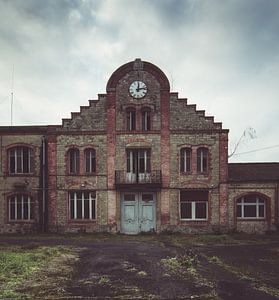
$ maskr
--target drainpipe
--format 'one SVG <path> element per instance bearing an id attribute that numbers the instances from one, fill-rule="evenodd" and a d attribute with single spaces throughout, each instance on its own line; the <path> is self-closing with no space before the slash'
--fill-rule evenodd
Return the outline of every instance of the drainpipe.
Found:
<path id="1" fill-rule="evenodd" d="M 42 142 L 42 231 L 45 232 L 46 232 L 47 226 L 47 160 L 46 156 L 47 142 L 45 137 L 43 137 Z"/>

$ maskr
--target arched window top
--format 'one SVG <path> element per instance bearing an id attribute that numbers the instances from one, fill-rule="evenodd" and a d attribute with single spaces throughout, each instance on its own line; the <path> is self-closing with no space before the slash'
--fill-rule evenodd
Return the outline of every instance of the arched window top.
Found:
<path id="1" fill-rule="evenodd" d="M 182 173 L 186 173 L 191 172 L 192 168 L 192 149 L 188 147 L 184 147 L 180 149 L 180 170 Z"/>
<path id="2" fill-rule="evenodd" d="M 16 146 L 10 147 L 8 150 L 9 164 L 9 173 L 12 174 L 24 174 L 33 173 L 34 171 L 34 149 L 29 146 L 23 145 L 25 146 L 21 145 L 20 146 Z"/>
<path id="3" fill-rule="evenodd" d="M 264 219 L 266 215 L 266 197 L 258 194 L 256 193 L 249 193 L 238 198 L 236 202 L 237 218 L 240 219 Z"/>
<path id="4" fill-rule="evenodd" d="M 85 160 L 85 172 L 88 173 L 95 173 L 96 171 L 96 150 L 93 148 L 88 148 L 84 150 Z"/>
<path id="5" fill-rule="evenodd" d="M 208 153 L 209 153 L 208 148 L 207 148 L 203 146 L 197 149 L 197 171 L 200 173 L 204 173 L 208 172 L 208 162 L 209 164 Z"/>
<path id="6" fill-rule="evenodd" d="M 136 112 L 136 108 L 132 106 L 128 106 L 127 108 L 126 106 L 126 112 L 130 112 L 131 111 Z"/>
<path id="7" fill-rule="evenodd" d="M 72 174 L 79 174 L 80 168 L 80 157 L 79 152 L 80 152 L 78 148 L 74 147 L 73 147 L 68 150 L 68 163 L 69 173 Z"/>
<path id="8" fill-rule="evenodd" d="M 147 111 L 145 112 L 151 112 L 152 109 L 148 106 L 143 106 L 141 109 L 142 113 L 143 112 Z"/>
<path id="9" fill-rule="evenodd" d="M 240 202 L 247 203 L 256 203 L 258 201 L 260 203 L 264 203 L 266 199 L 266 196 L 255 193 L 251 193 L 244 195 L 237 199 L 237 203 L 242 203 Z"/>

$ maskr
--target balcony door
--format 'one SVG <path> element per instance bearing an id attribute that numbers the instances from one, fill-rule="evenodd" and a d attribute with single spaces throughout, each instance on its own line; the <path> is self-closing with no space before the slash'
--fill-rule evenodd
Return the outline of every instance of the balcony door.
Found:
<path id="1" fill-rule="evenodd" d="M 130 183 L 134 183 L 141 182 L 139 183 L 149 182 L 151 181 L 151 177 L 150 175 L 151 171 L 150 156 L 150 149 L 127 149 L 127 162 L 126 181 Z"/>

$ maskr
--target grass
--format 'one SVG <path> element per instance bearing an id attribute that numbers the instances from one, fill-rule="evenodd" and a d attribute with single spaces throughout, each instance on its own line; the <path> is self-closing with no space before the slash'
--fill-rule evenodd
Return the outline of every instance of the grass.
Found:
<path id="1" fill-rule="evenodd" d="M 35 245 L 28 245 L 28 247 L 8 246 L 2 245 L 0 249 L 0 299 L 28 299 L 29 297 L 28 293 L 20 291 L 20 286 L 26 281 L 32 279 L 36 272 L 37 272 L 49 263 L 49 261 L 58 256 L 66 251 L 66 248 L 61 246 L 49 247 L 39 247 Z"/>

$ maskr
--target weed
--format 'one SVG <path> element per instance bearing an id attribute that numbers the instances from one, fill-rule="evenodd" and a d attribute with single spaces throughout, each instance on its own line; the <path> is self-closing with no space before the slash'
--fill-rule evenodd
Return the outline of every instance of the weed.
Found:
<path id="1" fill-rule="evenodd" d="M 28 296 L 25 294 L 20 292 L 18 289 L 19 286 L 34 275 L 34 273 L 43 267 L 54 257 L 62 253 L 62 247 L 30 247 L 34 249 L 27 249 L 19 247 L 13 247 L 13 249 L 6 247 L 6 249 L 2 249 L 0 253 L 0 299 L 7 298 L 17 299 L 22 297 L 26 298 Z"/>
<path id="2" fill-rule="evenodd" d="M 108 276 L 106 275 L 102 275 L 104 276 L 100 276 L 102 277 L 100 278 L 98 283 L 101 285 L 106 285 L 110 283 L 110 280 Z"/>
<path id="3" fill-rule="evenodd" d="M 136 274 L 140 277 L 146 277 L 147 275 L 148 274 L 144 271 L 140 271 Z"/>

